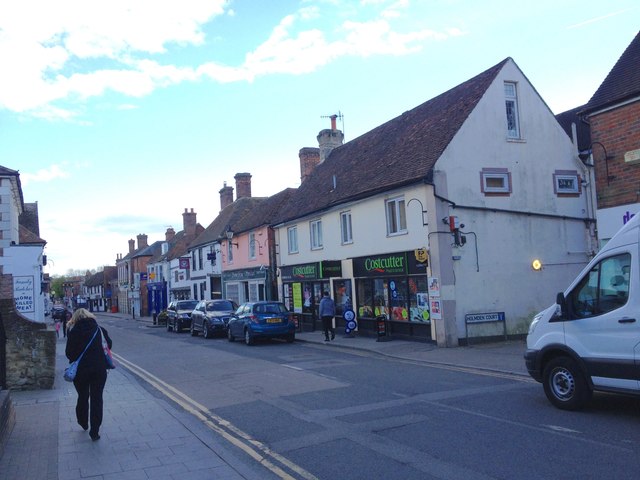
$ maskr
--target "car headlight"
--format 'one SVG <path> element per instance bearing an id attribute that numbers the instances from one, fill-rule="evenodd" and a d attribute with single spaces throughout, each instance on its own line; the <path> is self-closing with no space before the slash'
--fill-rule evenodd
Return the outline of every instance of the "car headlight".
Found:
<path id="1" fill-rule="evenodd" d="M 528 333 L 529 335 L 533 334 L 534 331 L 536 327 L 543 315 L 542 311 L 536 315 L 534 317 L 529 327 Z"/>

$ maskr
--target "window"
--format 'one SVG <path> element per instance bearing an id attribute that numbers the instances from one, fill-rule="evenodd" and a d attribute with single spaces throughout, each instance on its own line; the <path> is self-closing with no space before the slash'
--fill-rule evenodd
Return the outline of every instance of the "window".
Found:
<path id="1" fill-rule="evenodd" d="M 200 247 L 197 251 L 198 255 L 198 265 L 199 265 L 198 269 L 201 270 L 203 267 L 203 255 L 202 250 Z"/>
<path id="2" fill-rule="evenodd" d="M 299 249 L 298 250 L 298 245 L 297 226 L 287 228 L 288 248 L 288 253 L 292 254 L 293 253 L 298 253 Z"/>
<path id="3" fill-rule="evenodd" d="M 519 139 L 520 135 L 518 115 L 518 105 L 516 83 L 512 82 L 504 82 L 506 112 L 507 128 L 507 137 L 513 139 Z"/>
<path id="4" fill-rule="evenodd" d="M 256 233 L 252 232 L 249 235 L 249 242 L 248 246 L 249 250 L 249 259 L 255 259 L 256 257 L 256 245 L 255 234 Z"/>
<path id="5" fill-rule="evenodd" d="M 403 197 L 398 197 L 386 201 L 386 210 L 387 232 L 388 235 L 392 235 L 406 232 L 406 221 L 405 202 Z"/>
<path id="6" fill-rule="evenodd" d="M 576 171 L 557 171 L 553 174 L 554 188 L 554 193 L 559 196 L 578 196 L 581 191 L 580 177 Z"/>
<path id="7" fill-rule="evenodd" d="M 342 244 L 348 244 L 353 242 L 352 234 L 351 217 L 351 212 L 347 211 L 340 214 L 341 230 L 341 240 Z"/>
<path id="8" fill-rule="evenodd" d="M 508 195 L 512 192 L 511 185 L 511 175 L 507 169 L 497 168 L 486 168 L 481 170 L 481 191 L 486 195 Z"/>
<path id="9" fill-rule="evenodd" d="M 311 249 L 319 249 L 323 247 L 322 228 L 322 224 L 321 220 L 315 220 L 310 222 L 311 247 Z"/>
<path id="10" fill-rule="evenodd" d="M 227 263 L 233 263 L 233 244 L 230 240 L 228 241 L 227 242 Z"/>
<path id="11" fill-rule="evenodd" d="M 629 284 L 631 260 L 630 254 L 625 253 L 604 259 L 591 269 L 567 297 L 567 302 L 573 318 L 584 318 L 601 315 L 626 305 L 629 295 Z"/>

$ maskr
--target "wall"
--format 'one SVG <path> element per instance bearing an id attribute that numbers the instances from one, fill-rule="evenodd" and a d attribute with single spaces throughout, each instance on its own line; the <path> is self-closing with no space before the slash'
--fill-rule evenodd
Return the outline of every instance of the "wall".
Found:
<path id="1" fill-rule="evenodd" d="M 32 293 L 33 305 L 30 311 L 22 311 L 23 315 L 33 321 L 42 322 L 46 322 L 45 311 L 45 293 L 42 289 L 42 261 L 43 245 L 16 245 L 4 249 L 4 260 L 5 264 L 4 273 L 13 275 L 14 278 L 31 279 L 33 283 L 33 289 Z"/>
<path id="2" fill-rule="evenodd" d="M 11 275 L 0 275 L 0 320 L 3 324 L 6 337 L 6 381 L 8 389 L 20 390 L 51 389 L 53 385 L 55 376 L 56 340 L 56 333 L 52 330 L 47 330 L 46 324 L 33 322 L 21 315 L 16 311 L 12 295 L 13 282 Z"/>

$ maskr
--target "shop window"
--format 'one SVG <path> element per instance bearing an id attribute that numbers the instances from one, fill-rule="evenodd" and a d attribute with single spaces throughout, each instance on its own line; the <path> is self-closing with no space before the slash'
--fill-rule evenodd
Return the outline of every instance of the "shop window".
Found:
<path id="1" fill-rule="evenodd" d="M 322 220 L 315 220 L 310 222 L 311 250 L 320 249 L 323 247 L 322 226 Z"/>
<path id="2" fill-rule="evenodd" d="M 342 316 L 345 311 L 353 309 L 352 298 L 352 287 L 351 280 L 347 279 L 340 279 L 338 280 L 334 280 L 333 284 L 334 288 L 333 297 L 336 307 L 336 315 Z"/>
<path id="3" fill-rule="evenodd" d="M 390 199 L 386 201 L 386 211 L 387 233 L 389 235 L 394 235 L 404 233 L 406 232 L 406 217 L 404 197 L 395 197 L 397 198 Z"/>
<path id="4" fill-rule="evenodd" d="M 347 211 L 340 214 L 341 230 L 341 240 L 342 244 L 348 244 L 353 243 L 352 233 L 351 218 L 351 212 Z"/>
<path id="5" fill-rule="evenodd" d="M 560 170 L 553 173 L 554 193 L 558 196 L 573 196 L 571 197 L 579 196 L 581 189 L 580 177 L 577 171 L 560 171 Z"/>
<path id="6" fill-rule="evenodd" d="M 287 228 L 288 248 L 288 254 L 299 253 L 298 244 L 297 226 Z"/>
<path id="7" fill-rule="evenodd" d="M 511 182 L 511 174 L 507 169 L 501 168 L 483 168 L 480 173 L 481 181 L 481 191 L 486 195 L 510 195 L 512 191 Z"/>
<path id="8" fill-rule="evenodd" d="M 506 112 L 507 132 L 507 137 L 510 139 L 520 139 L 520 132 L 518 114 L 518 103 L 516 83 L 512 82 L 505 82 L 504 84 Z"/>

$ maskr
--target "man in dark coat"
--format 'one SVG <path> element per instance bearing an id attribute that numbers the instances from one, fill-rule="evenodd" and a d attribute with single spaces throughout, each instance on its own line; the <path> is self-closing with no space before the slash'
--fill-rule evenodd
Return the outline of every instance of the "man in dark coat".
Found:
<path id="1" fill-rule="evenodd" d="M 111 350 L 112 342 L 106 329 L 98 326 L 95 315 L 85 309 L 81 308 L 75 311 L 68 323 L 67 341 L 65 353 L 70 362 L 77 360 L 89 343 L 89 345 L 78 365 L 77 373 L 73 383 L 78 394 L 76 409 L 77 422 L 85 431 L 91 427 L 89 433 L 93 441 L 100 439 L 99 430 L 102 423 L 103 411 L 103 391 L 107 377 L 107 364 L 102 344 L 102 335 Z"/>

